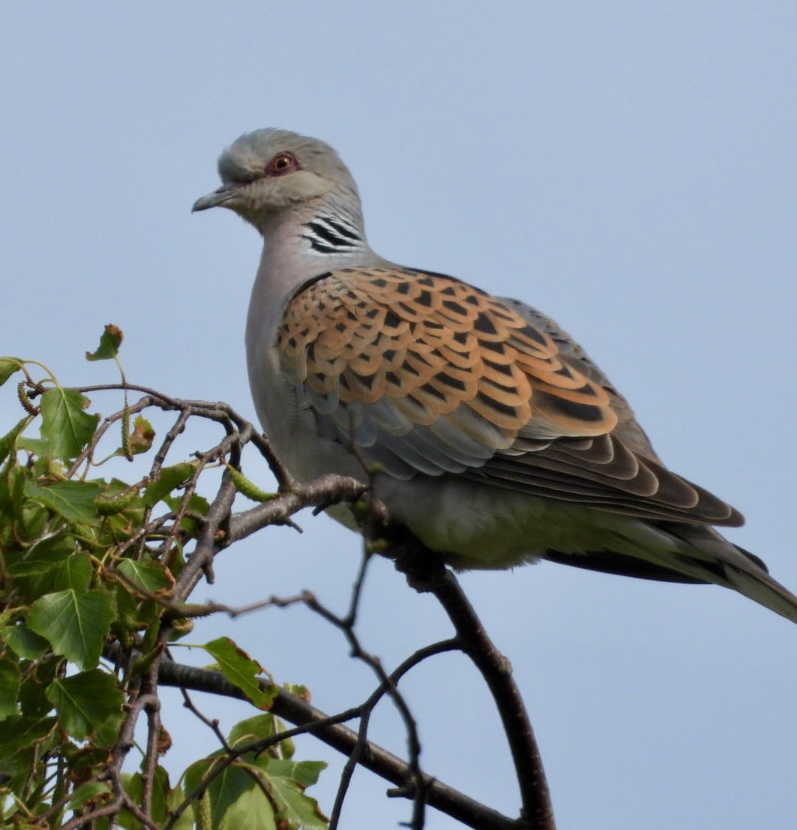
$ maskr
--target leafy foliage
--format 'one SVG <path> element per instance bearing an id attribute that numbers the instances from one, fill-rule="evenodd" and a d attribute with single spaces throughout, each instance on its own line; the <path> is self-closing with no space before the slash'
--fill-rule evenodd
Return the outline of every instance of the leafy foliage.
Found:
<path id="1" fill-rule="evenodd" d="M 293 742 L 280 739 L 281 723 L 268 711 L 277 691 L 260 665 L 225 637 L 203 645 L 225 677 L 264 713 L 235 726 L 222 750 L 192 763 L 179 782 L 173 782 L 159 760 L 171 744 L 157 709 L 158 661 L 168 656 L 168 649 L 191 632 L 188 596 L 199 579 L 189 562 L 210 506 L 195 490 L 200 476 L 213 467 L 237 466 L 239 447 L 225 437 L 219 446 L 186 462 L 163 464 L 174 436 L 168 434 L 146 470 L 129 481 L 96 474 L 109 459 L 146 457 L 152 449 L 156 431 L 141 413 L 151 406 L 178 411 L 181 430 L 192 413 L 150 393 L 130 407 L 122 373 L 123 405 L 103 421 L 84 391 L 63 387 L 49 369 L 32 361 L 3 356 L 0 360 L 0 387 L 16 378 L 22 418 L 0 438 L 0 827 L 186 828 L 319 829 L 328 826 L 315 801 L 303 793 L 317 778 L 323 764 L 293 760 Z M 123 769 L 139 718 L 146 719 L 148 745 L 134 774 Z M 107 325 L 97 349 L 86 359 L 118 361 L 122 331 Z M 101 462 L 100 445 L 112 445 Z"/>
<path id="2" fill-rule="evenodd" d="M 307 830 L 322 830 L 328 826 L 315 801 L 304 795 L 304 788 L 316 782 L 324 764 L 317 762 L 296 762 L 292 760 L 294 748 L 291 741 L 281 741 L 264 752 L 246 751 L 250 745 L 262 746 L 262 740 L 275 738 L 280 723 L 268 714 L 242 721 L 231 732 L 228 742 L 236 752 L 232 760 L 229 754 L 219 751 L 191 766 L 185 775 L 186 787 L 197 792 L 204 790 L 202 807 L 210 816 L 210 828 L 269 830 L 284 827 L 303 827 Z"/>

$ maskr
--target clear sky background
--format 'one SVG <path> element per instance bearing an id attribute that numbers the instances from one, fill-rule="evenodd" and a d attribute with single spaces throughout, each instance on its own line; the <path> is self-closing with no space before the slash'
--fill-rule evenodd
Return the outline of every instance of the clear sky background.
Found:
<path id="1" fill-rule="evenodd" d="M 459 276 L 496 293 L 519 297 L 552 315 L 579 339 L 627 396 L 667 464 L 741 508 L 749 523 L 729 537 L 765 558 L 776 578 L 797 590 L 795 412 L 797 408 L 797 7 L 793 2 L 729 0 L 518 2 L 168 2 L 3 3 L 0 7 L 0 116 L 2 286 L 0 352 L 44 360 L 70 385 L 115 380 L 112 368 L 84 362 L 108 321 L 124 328 L 127 377 L 176 396 L 225 401 L 252 418 L 242 341 L 246 306 L 260 251 L 258 235 L 228 212 L 189 215 L 193 200 L 217 186 L 216 157 L 242 131 L 276 125 L 324 138 L 339 150 L 360 183 L 371 243 L 390 259 Z M 540 741 L 561 830 L 708 830 L 793 830 L 797 817 L 797 633 L 785 620 L 728 590 L 649 583 L 544 564 L 505 573 L 470 573 L 461 580 L 491 634 L 513 665 Z M 518 808 L 508 753 L 482 683 L 464 659 L 450 654 L 422 666 L 402 685 L 419 723 L 426 771 L 509 814 Z M 358 540 L 326 518 L 301 517 L 305 533 L 271 530 L 219 558 L 216 585 L 200 595 L 236 605 L 309 587 L 342 612 L 359 557 Z M 281 681 L 306 682 L 323 710 L 336 711 L 362 700 L 373 686 L 367 671 L 349 659 L 343 638 L 301 608 L 200 625 L 195 643 L 229 633 Z M 377 561 L 367 586 L 360 632 L 364 645 L 392 667 L 419 646 L 447 636 L 450 628 L 432 599 L 415 595 L 387 561 Z M 392 828 L 411 816 L 407 804 L 383 798 L 387 784 L 363 771 L 356 774 L 343 827 Z M 175 771 L 216 744 L 169 692 L 164 719 L 177 744 L 165 761 Z M 312 792 L 330 810 L 341 761 L 310 740 L 300 743 L 302 757 L 329 759 L 332 766 Z M 373 736 L 399 754 L 405 749 L 397 718 L 387 707 L 375 722 Z M 243 707 L 202 702 L 228 725 L 247 714 Z M 0 426 L 20 417 L 7 395 L 0 409 Z M 430 813 L 429 830 L 453 830 L 455 822 Z M 94 400 L 106 415 L 116 403 Z"/>

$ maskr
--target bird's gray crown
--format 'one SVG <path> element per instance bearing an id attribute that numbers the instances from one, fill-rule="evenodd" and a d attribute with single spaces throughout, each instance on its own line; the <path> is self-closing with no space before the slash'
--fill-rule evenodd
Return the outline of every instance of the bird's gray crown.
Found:
<path id="1" fill-rule="evenodd" d="M 348 187 L 356 192 L 356 186 L 349 170 L 332 147 L 323 141 L 278 128 L 265 128 L 243 134 L 221 153 L 218 163 L 219 174 L 223 182 L 248 182 L 262 175 L 266 165 L 279 152 L 290 152 L 297 160 L 301 168 Z"/>

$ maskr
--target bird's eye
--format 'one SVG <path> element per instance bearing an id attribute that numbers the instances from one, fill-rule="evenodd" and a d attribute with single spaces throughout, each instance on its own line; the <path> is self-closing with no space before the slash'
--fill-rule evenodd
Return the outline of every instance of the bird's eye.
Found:
<path id="1" fill-rule="evenodd" d="M 272 175 L 281 175 L 292 171 L 298 169 L 298 165 L 294 156 L 289 153 L 280 153 L 271 160 L 268 166 L 267 172 Z"/>

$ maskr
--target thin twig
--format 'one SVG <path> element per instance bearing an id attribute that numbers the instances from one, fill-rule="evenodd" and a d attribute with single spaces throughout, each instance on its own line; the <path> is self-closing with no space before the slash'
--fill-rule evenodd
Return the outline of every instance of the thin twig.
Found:
<path id="1" fill-rule="evenodd" d="M 413 786 L 414 814 L 412 828 L 422 827 L 423 822 L 424 788 L 424 776 L 421 770 L 419 760 L 421 748 L 415 720 L 403 696 L 384 669 L 379 660 L 364 650 L 349 620 L 356 618 L 356 607 L 354 603 L 347 619 L 340 618 L 320 603 L 314 596 L 310 595 L 306 606 L 343 631 L 352 651 L 352 656 L 361 660 L 373 670 L 380 682 L 392 699 L 404 723 L 407 734 L 409 757 L 408 768 Z M 358 762 L 366 738 L 370 715 L 370 711 L 363 713 L 359 732 L 360 737 L 344 769 L 332 815 L 331 827 L 335 828 L 345 795 L 355 766 Z M 360 581 L 355 586 L 355 595 L 359 598 Z"/>
<path id="2" fill-rule="evenodd" d="M 220 743 L 225 752 L 231 752 L 232 748 L 229 744 L 219 726 L 219 720 L 209 718 L 200 711 L 193 702 L 185 687 L 179 687 L 184 701 L 184 706 L 212 731 Z"/>

